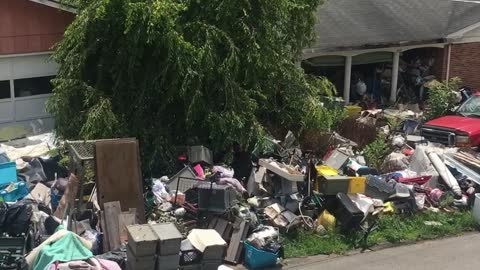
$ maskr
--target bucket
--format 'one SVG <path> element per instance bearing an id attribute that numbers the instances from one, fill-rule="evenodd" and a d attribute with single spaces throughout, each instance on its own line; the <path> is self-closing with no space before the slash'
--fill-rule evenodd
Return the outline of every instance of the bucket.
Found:
<path id="1" fill-rule="evenodd" d="M 478 222 L 476 223 L 480 224 L 480 193 L 476 193 L 478 194 L 475 194 L 475 200 L 473 209 L 473 213 L 474 219 Z"/>

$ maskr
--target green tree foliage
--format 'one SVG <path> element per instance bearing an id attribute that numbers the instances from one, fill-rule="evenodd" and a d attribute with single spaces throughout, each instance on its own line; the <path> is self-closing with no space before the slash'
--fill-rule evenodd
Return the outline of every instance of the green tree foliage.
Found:
<path id="1" fill-rule="evenodd" d="M 205 144 L 215 150 L 224 149 L 234 141 L 251 148 L 257 139 L 267 133 L 266 126 L 280 126 L 297 130 L 310 126 L 328 129 L 331 125 L 325 125 L 323 119 L 328 112 L 320 107 L 319 96 L 332 94 L 336 89 L 325 79 L 308 78 L 295 63 L 301 52 L 314 37 L 315 11 L 321 0 L 134 0 L 64 0 L 78 8 L 77 17 L 65 32 L 65 37 L 57 46 L 53 57 L 60 65 L 53 95 L 46 106 L 55 119 L 56 131 L 59 137 L 89 139 L 134 136 L 140 140 L 143 164 L 147 173 L 156 167 L 163 170 L 170 167 L 176 146 L 197 143 Z"/>
<path id="2" fill-rule="evenodd" d="M 426 111 L 425 115 L 427 120 L 430 120 L 444 115 L 450 110 L 454 107 L 457 102 L 457 96 L 456 94 L 461 84 L 461 79 L 456 77 L 446 81 L 441 82 L 433 81 L 427 84 L 428 92 L 428 97 L 426 103 Z"/>

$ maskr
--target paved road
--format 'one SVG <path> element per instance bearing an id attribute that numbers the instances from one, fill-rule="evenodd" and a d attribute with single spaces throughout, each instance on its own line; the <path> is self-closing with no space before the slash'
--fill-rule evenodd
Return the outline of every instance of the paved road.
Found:
<path id="1" fill-rule="evenodd" d="M 291 269 L 296 269 L 315 270 L 320 269 L 331 270 L 401 270 L 405 269 L 412 270 L 417 270 L 472 269 L 480 269 L 480 234 L 469 234 L 455 238 L 449 238 L 441 240 L 424 242 L 419 244 L 386 249 L 378 251 L 343 257 L 332 258 L 318 257 L 305 258 L 303 264 L 300 260 L 284 268 Z"/>

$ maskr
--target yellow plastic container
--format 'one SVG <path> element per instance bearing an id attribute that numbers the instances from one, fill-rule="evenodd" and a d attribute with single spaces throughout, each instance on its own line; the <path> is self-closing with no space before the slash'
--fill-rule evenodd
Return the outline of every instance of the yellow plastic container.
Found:
<path id="1" fill-rule="evenodd" d="M 347 110 L 347 115 L 350 116 L 355 116 L 359 115 L 362 110 L 363 109 L 359 106 L 345 106 L 346 112 Z"/>
<path id="2" fill-rule="evenodd" d="M 366 181 L 366 177 L 349 177 L 350 179 L 349 184 L 348 193 L 353 194 L 360 193 L 364 193 L 365 191 Z"/>
<path id="3" fill-rule="evenodd" d="M 317 218 L 316 222 L 317 226 L 320 225 L 321 225 L 327 230 L 331 230 L 335 229 L 336 222 L 336 218 L 326 210 L 324 210 L 321 215 Z"/>
<path id="4" fill-rule="evenodd" d="M 324 165 L 320 165 L 315 167 L 317 174 L 317 176 L 334 176 L 338 175 L 338 171 L 331 167 Z"/>
<path id="5" fill-rule="evenodd" d="M 314 190 L 319 191 L 319 177 L 322 176 L 334 176 L 338 175 L 338 171 L 331 167 L 325 165 L 321 165 L 315 167 L 317 177 L 315 178 L 314 185 Z"/>

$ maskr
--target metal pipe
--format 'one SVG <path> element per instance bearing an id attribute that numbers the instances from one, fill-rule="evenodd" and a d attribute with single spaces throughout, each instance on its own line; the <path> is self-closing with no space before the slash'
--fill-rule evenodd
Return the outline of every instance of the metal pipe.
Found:
<path id="1" fill-rule="evenodd" d="M 346 104 L 348 104 L 350 101 L 350 92 L 351 80 L 352 60 L 352 56 L 346 56 L 345 66 L 344 83 L 344 90 L 343 97 Z"/>
<path id="2" fill-rule="evenodd" d="M 392 69 L 391 86 L 390 102 L 394 103 L 396 101 L 397 95 L 398 80 L 399 70 L 400 57 L 400 53 L 399 51 L 395 51 L 393 57 Z"/>
<path id="3" fill-rule="evenodd" d="M 455 194 L 457 198 L 462 196 L 462 192 L 456 179 L 440 158 L 437 153 L 436 153 L 432 150 L 428 151 L 425 151 L 428 157 L 437 171 L 444 181 Z"/>

